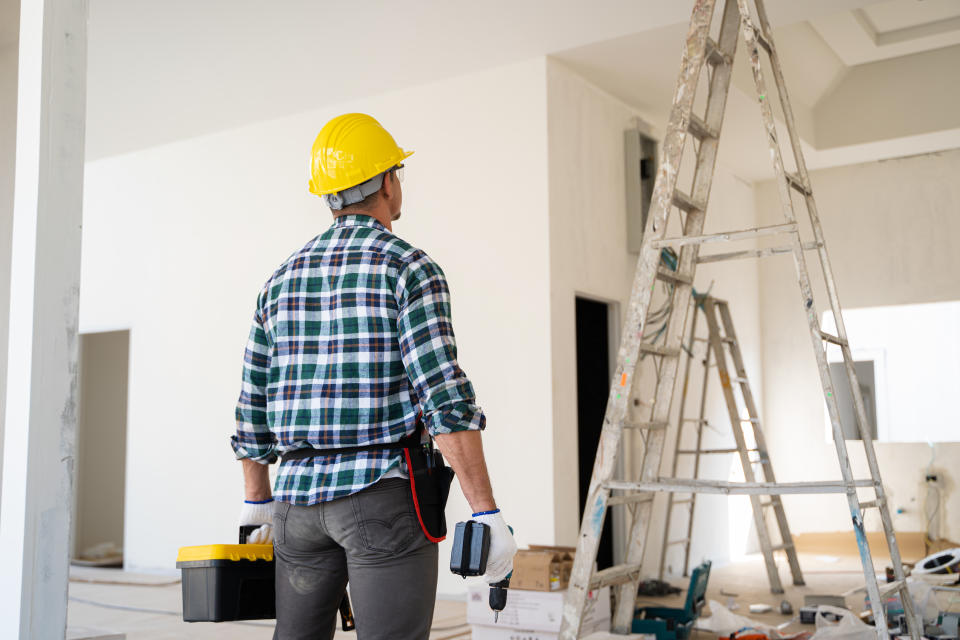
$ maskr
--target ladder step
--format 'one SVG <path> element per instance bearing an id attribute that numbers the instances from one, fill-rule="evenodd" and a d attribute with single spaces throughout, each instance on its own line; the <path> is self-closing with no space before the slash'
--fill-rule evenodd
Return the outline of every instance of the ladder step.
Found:
<path id="1" fill-rule="evenodd" d="M 757 42 L 768 54 L 772 54 L 772 46 L 768 38 L 760 32 L 760 30 L 755 28 L 754 32 Z"/>
<path id="2" fill-rule="evenodd" d="M 641 565 L 637 564 L 633 565 L 617 565 L 594 573 L 590 580 L 589 589 L 598 589 L 607 586 L 617 585 L 630 582 L 639 576 L 641 569 Z"/>
<path id="3" fill-rule="evenodd" d="M 653 502 L 654 498 L 653 494 L 643 493 L 631 493 L 626 495 L 614 496 L 609 497 L 607 502 L 608 506 L 643 503 L 648 502 Z"/>
<path id="4" fill-rule="evenodd" d="M 653 492 L 707 493 L 731 495 L 762 495 L 847 493 L 850 489 L 862 487 L 876 487 L 877 483 L 870 479 L 860 479 L 847 483 L 843 481 L 824 481 L 781 483 L 749 482 L 734 482 L 679 478 L 660 478 L 655 482 L 628 482 L 612 481 L 602 484 L 605 488 L 613 490 Z"/>
<path id="5" fill-rule="evenodd" d="M 729 64 L 730 62 L 729 56 L 725 55 L 719 48 L 716 42 L 711 38 L 707 38 L 706 45 L 705 61 L 710 64 L 716 66 L 723 64 Z"/>
<path id="6" fill-rule="evenodd" d="M 793 245 L 780 245 L 761 249 L 745 250 L 739 251 L 698 256 L 697 260 L 698 264 L 745 258 L 757 258 L 792 253 L 793 249 Z M 820 243 L 811 241 L 802 244 L 803 250 L 811 250 L 820 248 Z"/>
<path id="7" fill-rule="evenodd" d="M 739 383 L 747 383 L 749 382 L 748 378 L 744 377 L 735 377 L 730 379 L 733 381 Z"/>
<path id="8" fill-rule="evenodd" d="M 686 545 L 690 542 L 690 538 L 682 538 L 684 539 L 679 539 L 667 541 L 666 545 L 671 545 L 682 544 Z"/>
<path id="9" fill-rule="evenodd" d="M 672 506 L 687 504 L 692 504 L 694 499 L 690 498 L 684 498 L 682 499 L 676 499 L 672 501 Z"/>
<path id="10" fill-rule="evenodd" d="M 629 429 L 652 430 L 660 430 L 668 428 L 668 422 L 663 421 L 661 422 L 652 422 L 630 423 L 624 423 L 623 428 Z"/>
<path id="11" fill-rule="evenodd" d="M 783 550 L 790 549 L 794 548 L 795 544 L 791 542 L 792 543 L 785 543 L 771 546 L 771 551 L 778 551 Z"/>
<path id="12" fill-rule="evenodd" d="M 801 178 L 796 174 L 788 172 L 785 172 L 785 176 L 790 186 L 805 196 L 813 195 L 811 189 L 805 185 Z"/>
<path id="13" fill-rule="evenodd" d="M 650 245 L 657 250 L 667 246 L 675 247 L 721 241 L 734 241 L 779 234 L 797 232 L 797 223 L 786 223 L 784 224 L 767 226 L 744 230 L 725 232 L 695 236 L 682 236 L 651 241 Z M 677 204 L 676 199 L 677 192 L 675 191 L 673 204 Z"/>
<path id="14" fill-rule="evenodd" d="M 727 449 L 714 449 L 692 450 L 677 450 L 676 454 L 722 454 L 737 453 L 739 449 L 733 448 Z"/>
<path id="15" fill-rule="evenodd" d="M 708 420 L 704 419 L 694 418 L 686 418 L 682 421 L 685 422 L 707 424 Z"/>
<path id="16" fill-rule="evenodd" d="M 680 353 L 680 348 L 668 348 L 644 343 L 640 345 L 640 352 L 649 353 L 653 355 L 657 355 L 665 357 L 677 357 Z"/>
<path id="17" fill-rule="evenodd" d="M 860 508 L 863 509 L 875 508 L 879 508 L 885 501 L 884 499 L 874 499 L 876 500 L 865 501 L 860 503 Z"/>
<path id="18" fill-rule="evenodd" d="M 696 115 L 692 113 L 687 128 L 690 133 L 700 140 L 709 139 L 715 139 L 719 137 L 719 134 L 712 128 L 707 125 L 706 122 Z"/>
<path id="19" fill-rule="evenodd" d="M 819 332 L 822 340 L 841 346 L 846 346 L 848 345 L 847 341 L 842 339 L 838 337 L 827 333 L 822 330 Z"/>
<path id="20" fill-rule="evenodd" d="M 693 280 L 692 276 L 674 271 L 661 266 L 657 271 L 657 277 L 662 280 L 679 284 L 692 284 Z"/>
<path id="21" fill-rule="evenodd" d="M 689 213 L 698 211 L 702 211 L 705 209 L 705 205 L 693 201 L 691 197 L 675 188 L 672 200 L 673 205 Z"/>
<path id="22" fill-rule="evenodd" d="M 904 587 L 904 583 L 899 580 L 885 584 L 878 585 L 879 589 L 879 593 L 882 598 L 893 593 L 901 591 Z"/>

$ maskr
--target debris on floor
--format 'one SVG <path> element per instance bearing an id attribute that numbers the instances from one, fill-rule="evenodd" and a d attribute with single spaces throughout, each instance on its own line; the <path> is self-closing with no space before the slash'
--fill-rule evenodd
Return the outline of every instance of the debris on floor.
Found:
<path id="1" fill-rule="evenodd" d="M 638 596 L 656 597 L 677 594 L 681 593 L 681 589 L 661 580 L 655 579 L 642 580 L 638 587 Z"/>

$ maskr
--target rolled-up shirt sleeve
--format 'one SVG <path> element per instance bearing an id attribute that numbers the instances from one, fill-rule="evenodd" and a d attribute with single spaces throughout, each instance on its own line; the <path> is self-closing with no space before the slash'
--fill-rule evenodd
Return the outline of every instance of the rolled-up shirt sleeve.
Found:
<path id="1" fill-rule="evenodd" d="M 258 308 L 253 321 L 244 356 L 241 390 L 235 413 L 236 421 L 236 432 L 231 438 L 231 445 L 238 459 L 248 458 L 264 464 L 272 463 L 277 459 L 276 446 L 276 436 L 269 428 L 267 420 L 267 383 L 270 364 L 270 348 Z"/>
<path id="2" fill-rule="evenodd" d="M 451 319 L 450 296 L 445 276 L 440 267 L 421 251 L 416 251 L 402 271 L 398 280 L 398 334 L 401 357 L 423 413 L 423 420 L 431 435 L 470 430 L 485 429 L 486 419 L 476 400 L 472 384 L 458 364 L 456 344 Z"/>

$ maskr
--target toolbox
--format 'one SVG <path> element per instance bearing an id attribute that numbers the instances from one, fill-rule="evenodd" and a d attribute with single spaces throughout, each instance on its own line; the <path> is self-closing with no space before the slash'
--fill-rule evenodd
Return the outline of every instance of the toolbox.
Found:
<path id="1" fill-rule="evenodd" d="M 275 582 L 273 544 L 217 544 L 213 545 L 183 547 L 179 550 L 176 565 L 182 572 L 183 620 L 189 622 L 216 622 L 238 620 L 269 619 L 275 618 Z"/>

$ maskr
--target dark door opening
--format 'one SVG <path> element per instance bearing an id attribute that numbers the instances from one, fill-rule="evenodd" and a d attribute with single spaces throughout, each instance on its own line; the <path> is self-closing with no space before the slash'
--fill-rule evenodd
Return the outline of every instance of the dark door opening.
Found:
<path id="1" fill-rule="evenodd" d="M 610 385 L 610 342 L 609 305 L 578 297 L 576 301 L 576 339 L 579 485 L 579 512 L 582 519 L 605 412 Z M 611 513 L 607 512 L 597 556 L 598 569 L 603 569 L 613 565 L 613 533 Z"/>

